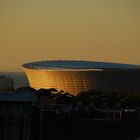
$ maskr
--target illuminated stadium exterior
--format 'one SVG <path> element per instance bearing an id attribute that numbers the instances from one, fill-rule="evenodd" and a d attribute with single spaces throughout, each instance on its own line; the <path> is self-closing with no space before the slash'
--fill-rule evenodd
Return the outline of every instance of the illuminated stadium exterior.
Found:
<path id="1" fill-rule="evenodd" d="M 140 66 L 138 65 L 121 64 L 115 63 L 98 62 L 92 61 L 82 61 L 62 60 L 59 60 L 55 61 L 44 61 L 28 63 L 23 65 L 23 67 L 26 73 L 31 87 L 38 89 L 44 88 L 45 89 L 51 88 L 55 88 L 58 90 L 63 90 L 70 93 L 74 95 L 76 95 L 79 93 L 84 91 L 95 90 L 110 92 L 114 92 L 133 93 L 140 93 Z"/>

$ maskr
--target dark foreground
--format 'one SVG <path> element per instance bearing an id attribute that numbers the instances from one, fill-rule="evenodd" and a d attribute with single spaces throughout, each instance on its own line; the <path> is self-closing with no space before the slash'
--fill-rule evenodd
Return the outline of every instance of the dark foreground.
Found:
<path id="1" fill-rule="evenodd" d="M 31 139 L 41 140 L 45 140 L 50 139 L 50 140 L 54 139 L 69 140 L 80 140 L 78 139 L 92 140 L 90 139 L 97 140 L 99 139 L 104 140 L 108 139 L 111 140 L 137 140 L 138 137 L 140 137 L 140 121 L 122 121 L 104 120 L 47 120 L 44 122 L 43 123 L 41 128 L 35 132 L 35 128 Z"/>

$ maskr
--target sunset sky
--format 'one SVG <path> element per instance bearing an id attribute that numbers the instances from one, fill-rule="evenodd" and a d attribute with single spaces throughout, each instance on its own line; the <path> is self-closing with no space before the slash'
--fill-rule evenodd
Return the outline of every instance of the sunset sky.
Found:
<path id="1" fill-rule="evenodd" d="M 59 59 L 73 59 L 103 61 L 116 62 L 136 64 L 140 64 L 140 0 L 0 0 L 0 67 L 0 71 L 20 71 L 22 70 L 21 66 L 23 63 L 42 60 Z"/>

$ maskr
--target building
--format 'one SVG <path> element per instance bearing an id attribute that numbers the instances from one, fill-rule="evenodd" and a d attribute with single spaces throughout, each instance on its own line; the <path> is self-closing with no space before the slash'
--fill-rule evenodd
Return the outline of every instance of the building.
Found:
<path id="1" fill-rule="evenodd" d="M 11 78 L 4 75 L 0 75 L 0 92 L 11 91 L 14 87 L 14 80 Z"/>
<path id="2" fill-rule="evenodd" d="M 76 95 L 81 92 L 91 90 L 96 90 L 109 92 L 113 92 L 134 93 L 140 93 L 140 66 L 138 65 L 123 64 L 115 63 L 98 62 L 90 61 L 80 61 L 63 60 L 59 61 L 45 61 L 29 63 L 23 65 L 23 67 L 26 73 L 31 87 L 38 89 L 45 88 L 43 89 L 51 88 L 55 88 L 58 90 L 63 90 L 67 92 L 69 92 L 74 95 Z"/>
<path id="3" fill-rule="evenodd" d="M 17 140 L 30 140 L 31 138 L 31 134 L 32 130 L 31 127 L 33 107 L 33 103 L 37 102 L 37 97 L 32 93 L 1 93 L 0 96 L 0 140 L 10 140 L 8 139 Z"/>

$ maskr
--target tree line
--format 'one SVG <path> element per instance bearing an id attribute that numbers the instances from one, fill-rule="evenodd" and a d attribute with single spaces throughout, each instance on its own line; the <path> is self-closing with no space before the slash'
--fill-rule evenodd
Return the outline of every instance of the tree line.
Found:
<path id="1" fill-rule="evenodd" d="M 59 91 L 54 88 L 47 89 L 43 89 L 35 90 L 34 88 L 28 87 L 23 87 L 15 89 L 15 93 L 16 91 L 17 93 L 23 91 L 28 92 L 32 92 L 37 96 L 38 100 L 43 101 L 45 101 L 50 104 L 59 104 L 72 105 L 74 106 L 79 105 L 85 107 L 86 107 L 92 104 L 93 105 L 99 108 L 136 108 L 140 107 L 140 94 L 131 94 L 115 92 L 108 92 L 92 90 L 90 91 L 84 91 L 80 93 L 76 96 L 72 95 L 71 93 L 65 92 L 62 90 Z"/>

